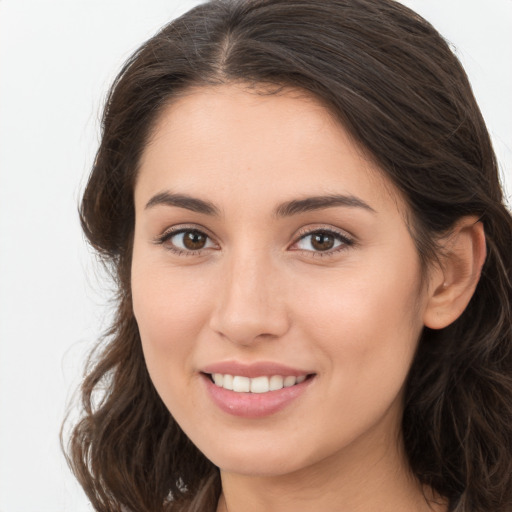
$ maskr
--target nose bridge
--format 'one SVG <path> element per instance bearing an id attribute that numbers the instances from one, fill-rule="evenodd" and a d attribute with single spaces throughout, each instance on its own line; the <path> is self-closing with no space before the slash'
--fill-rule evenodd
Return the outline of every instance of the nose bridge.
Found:
<path id="1" fill-rule="evenodd" d="M 258 339 L 281 336 L 288 329 L 288 321 L 282 293 L 278 291 L 281 284 L 278 270 L 269 251 L 261 248 L 255 250 L 249 243 L 237 248 L 227 255 L 222 263 L 222 268 L 218 301 L 211 319 L 211 328 L 234 343 L 245 344 L 250 344 Z"/>

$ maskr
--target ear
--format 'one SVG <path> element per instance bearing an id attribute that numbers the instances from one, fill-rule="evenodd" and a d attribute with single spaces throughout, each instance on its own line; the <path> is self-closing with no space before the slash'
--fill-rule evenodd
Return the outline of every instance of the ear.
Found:
<path id="1" fill-rule="evenodd" d="M 424 314 L 424 325 L 433 329 L 440 329 L 446 327 L 457 319 L 468 305 L 478 283 L 486 255 L 486 245 L 483 224 L 474 216 L 467 216 L 459 220 L 454 227 L 440 242 L 441 250 L 440 259 L 440 266 L 431 272 L 429 283 L 428 301 Z"/>

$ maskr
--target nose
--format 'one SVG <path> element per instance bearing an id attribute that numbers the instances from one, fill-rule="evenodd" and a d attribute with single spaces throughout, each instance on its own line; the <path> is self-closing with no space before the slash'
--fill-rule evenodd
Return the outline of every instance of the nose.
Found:
<path id="1" fill-rule="evenodd" d="M 266 255 L 257 256 L 253 252 L 244 256 L 234 254 L 223 262 L 223 267 L 220 278 L 221 282 L 217 302 L 210 319 L 210 328 L 222 337 L 238 345 L 251 346 L 256 342 L 266 339 L 276 339 L 284 335 L 289 328 L 289 322 L 282 279 L 280 279 L 279 270 L 272 264 L 270 256 Z"/>

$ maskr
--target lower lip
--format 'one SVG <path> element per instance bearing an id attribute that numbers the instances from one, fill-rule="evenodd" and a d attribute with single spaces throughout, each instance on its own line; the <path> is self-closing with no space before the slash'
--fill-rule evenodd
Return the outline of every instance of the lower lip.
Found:
<path id="1" fill-rule="evenodd" d="M 274 414 L 285 408 L 304 393 L 312 382 L 313 377 L 308 378 L 300 384 L 264 393 L 240 393 L 228 390 L 218 386 L 213 383 L 208 375 L 203 374 L 203 379 L 206 384 L 207 391 L 215 404 L 223 411 L 231 415 L 246 418 L 260 418 Z"/>

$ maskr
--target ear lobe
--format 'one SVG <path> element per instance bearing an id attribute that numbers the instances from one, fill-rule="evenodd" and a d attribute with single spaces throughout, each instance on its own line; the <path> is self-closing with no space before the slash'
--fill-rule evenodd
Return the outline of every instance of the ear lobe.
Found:
<path id="1" fill-rule="evenodd" d="M 441 242 L 440 268 L 433 271 L 430 281 L 428 302 L 424 314 L 424 325 L 432 329 L 440 329 L 446 327 L 457 319 L 468 305 L 478 283 L 486 255 L 486 245 L 483 224 L 474 216 L 467 216 L 459 220 L 451 231 Z"/>

